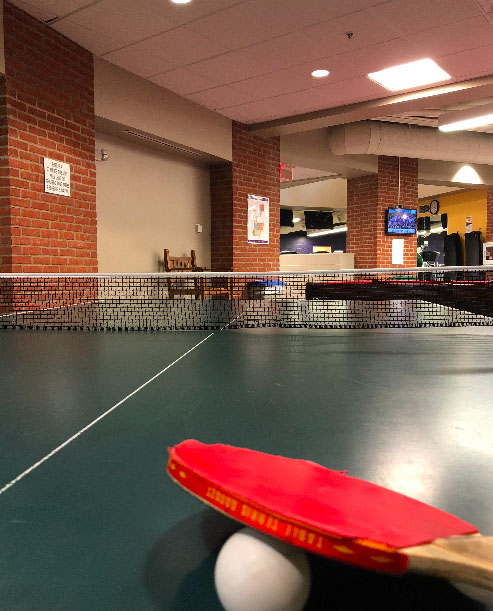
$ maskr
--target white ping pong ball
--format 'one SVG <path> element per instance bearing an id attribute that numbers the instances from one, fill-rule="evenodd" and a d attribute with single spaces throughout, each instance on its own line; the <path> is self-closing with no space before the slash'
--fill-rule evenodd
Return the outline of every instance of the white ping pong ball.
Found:
<path id="1" fill-rule="evenodd" d="M 306 555 L 302 550 L 249 528 L 243 528 L 229 538 L 223 546 L 218 556 L 215 567 L 215 588 L 221 603 L 226 611 L 301 611 L 305 605 L 310 591 L 311 579 L 309 564 Z"/>

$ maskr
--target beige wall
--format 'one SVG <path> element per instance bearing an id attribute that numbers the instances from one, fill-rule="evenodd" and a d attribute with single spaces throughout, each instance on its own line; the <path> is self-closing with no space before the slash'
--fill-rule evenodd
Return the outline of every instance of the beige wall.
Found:
<path id="1" fill-rule="evenodd" d="M 281 189 L 281 206 L 285 206 L 291 208 L 302 207 L 326 208 L 330 210 L 337 209 L 345 209 L 347 206 L 346 190 L 346 179 L 329 179 L 327 180 L 314 182 L 303 185 Z"/>
<path id="2" fill-rule="evenodd" d="M 210 192 L 208 167 L 196 164 L 185 159 L 161 153 L 103 134 L 97 134 L 96 146 L 108 150 L 109 161 L 97 163 L 98 260 L 100 272 L 161 272 L 162 250 L 167 247 L 173 255 L 186 255 L 193 249 L 197 251 L 199 265 L 210 267 Z M 199 222 L 203 227 L 202 233 L 196 233 L 195 226 Z"/>
<path id="3" fill-rule="evenodd" d="M 95 68 L 95 116 L 166 139 L 229 161 L 232 159 L 231 120 L 142 78 L 94 56 Z"/>

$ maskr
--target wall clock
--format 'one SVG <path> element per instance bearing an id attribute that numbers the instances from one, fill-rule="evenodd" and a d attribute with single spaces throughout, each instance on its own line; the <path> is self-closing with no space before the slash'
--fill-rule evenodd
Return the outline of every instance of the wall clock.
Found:
<path id="1" fill-rule="evenodd" d="M 430 202 L 430 213 L 434 215 L 438 213 L 440 207 L 439 202 L 439 201 L 435 199 Z"/>

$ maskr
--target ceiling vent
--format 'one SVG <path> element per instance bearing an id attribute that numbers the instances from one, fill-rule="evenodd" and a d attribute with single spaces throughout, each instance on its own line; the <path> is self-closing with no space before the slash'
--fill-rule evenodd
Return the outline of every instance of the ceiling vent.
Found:
<path id="1" fill-rule="evenodd" d="M 131 130 L 124 130 L 124 132 L 128 134 L 153 143 L 158 144 L 166 148 L 175 150 L 192 155 L 196 156 L 200 156 L 199 152 L 189 149 L 167 141 L 135 131 Z"/>

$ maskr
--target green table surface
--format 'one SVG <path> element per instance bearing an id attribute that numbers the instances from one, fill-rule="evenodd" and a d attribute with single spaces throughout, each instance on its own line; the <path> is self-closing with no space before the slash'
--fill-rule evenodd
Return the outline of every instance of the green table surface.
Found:
<path id="1" fill-rule="evenodd" d="M 485 534 L 493 534 L 493 334 L 486 328 L 369 331 L 257 330 L 206 332 L 63 332 L 0 330 L 0 488 L 30 468 L 169 365 L 174 364 L 0 495 L 0 611 L 220 611 L 213 584 L 214 561 L 222 544 L 239 525 L 208 508 L 174 484 L 165 473 L 168 447 L 188 438 L 225 443 L 293 457 L 306 458 L 399 491 L 449 511 L 475 524 Z M 486 608 L 443 581 L 412 575 L 399 578 L 376 575 L 310 555 L 314 583 L 307 609 L 469 610 Z"/>

